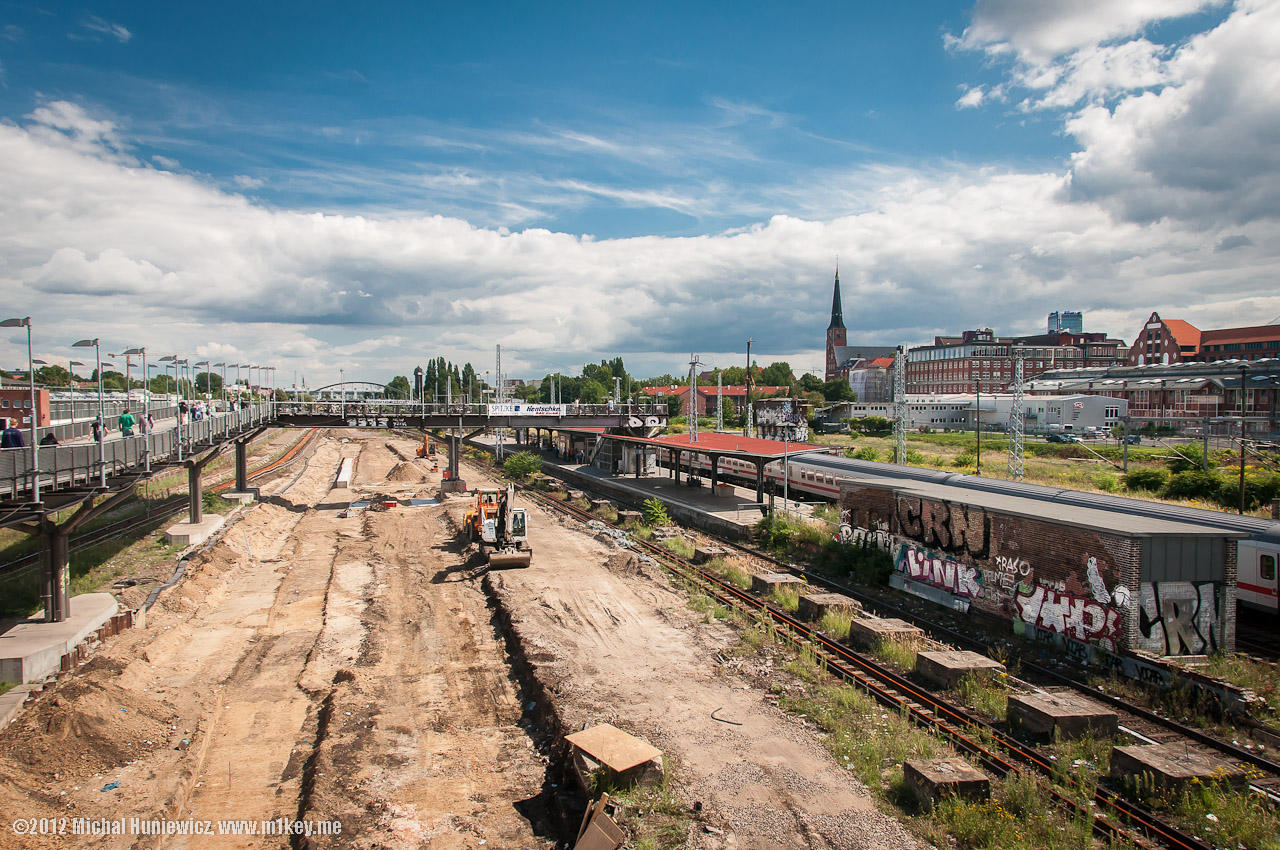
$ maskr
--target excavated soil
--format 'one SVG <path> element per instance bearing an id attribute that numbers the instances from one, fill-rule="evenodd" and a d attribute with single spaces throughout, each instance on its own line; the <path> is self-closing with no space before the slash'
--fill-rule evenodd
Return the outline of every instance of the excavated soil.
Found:
<path id="1" fill-rule="evenodd" d="M 110 639 L 91 662 L 64 678 L 0 734 L 0 831 L 15 818 L 275 819 L 342 822 L 342 834 L 301 837 L 230 835 L 8 835 L 0 846 L 142 848 L 551 848 L 566 836 L 558 815 L 563 769 L 552 761 L 562 733 L 606 720 L 664 749 L 681 799 L 702 809 L 685 845 L 697 848 L 910 848 L 917 845 L 898 824 L 875 810 L 866 792 L 827 756 L 811 727 L 774 709 L 765 693 L 719 665 L 716 656 L 736 640 L 730 627 L 701 623 L 661 573 L 573 523 L 530 506 L 534 560 L 528 569 L 485 573 L 456 530 L 467 499 L 453 496 L 442 504 L 340 514 L 355 494 L 433 494 L 440 478 L 413 461 L 414 442 L 346 431 L 320 440 L 304 465 L 263 488 L 263 503 L 244 513 L 217 544 L 190 559 L 184 580 L 161 596 L 146 625 Z M 357 457 L 355 491 L 330 490 L 342 458 Z M 484 476 L 468 469 L 473 487 Z"/>

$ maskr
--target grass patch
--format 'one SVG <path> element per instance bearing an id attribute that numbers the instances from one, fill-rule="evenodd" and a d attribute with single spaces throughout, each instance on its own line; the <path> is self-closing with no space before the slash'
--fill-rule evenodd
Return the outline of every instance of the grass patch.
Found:
<path id="1" fill-rule="evenodd" d="M 633 846 L 639 850 L 675 850 L 684 846 L 693 821 L 691 810 L 675 793 L 672 777 L 673 766 L 667 756 L 663 756 L 663 782 L 655 786 L 638 786 L 622 789 L 600 788 L 610 792 L 613 801 L 622 809 L 618 821 L 632 832 Z M 591 795 L 598 798 L 598 792 Z"/>
<path id="2" fill-rule="evenodd" d="M 662 545 L 670 551 L 685 559 L 689 559 L 693 557 L 695 549 L 694 545 L 680 536 L 662 541 Z"/>
<path id="3" fill-rule="evenodd" d="M 818 623 L 818 628 L 825 633 L 834 637 L 838 640 L 844 640 L 848 636 L 853 618 L 853 611 L 848 608 L 839 608 L 833 607 L 826 610 Z"/>
<path id="4" fill-rule="evenodd" d="M 6 693 L 16 686 L 18 683 L 0 680 L 0 696 Z"/>
<path id="5" fill-rule="evenodd" d="M 772 588 L 767 597 L 778 606 L 789 613 L 793 613 L 798 610 L 801 587 L 794 583 L 789 583 Z"/>
<path id="6" fill-rule="evenodd" d="M 892 665 L 903 671 L 910 671 L 914 670 L 918 653 L 918 646 L 913 642 L 890 639 L 883 639 L 871 651 L 871 655 L 884 663 Z"/>
<path id="7" fill-rule="evenodd" d="M 987 671 L 974 671 L 964 675 L 956 689 L 962 703 L 981 714 L 999 721 L 1004 721 L 1006 717 L 1008 696 L 1008 690 L 1005 684 L 1008 677 L 1004 674 Z"/>
<path id="8" fill-rule="evenodd" d="M 1280 667 L 1272 663 L 1257 661 L 1242 655 L 1228 655 L 1219 653 L 1209 657 L 1206 664 L 1198 668 L 1199 672 L 1224 679 L 1242 687 L 1250 689 L 1260 698 L 1266 701 L 1269 710 L 1258 712 L 1258 719 L 1263 722 L 1280 723 L 1280 719 L 1274 715 L 1274 710 L 1280 707 Z"/>

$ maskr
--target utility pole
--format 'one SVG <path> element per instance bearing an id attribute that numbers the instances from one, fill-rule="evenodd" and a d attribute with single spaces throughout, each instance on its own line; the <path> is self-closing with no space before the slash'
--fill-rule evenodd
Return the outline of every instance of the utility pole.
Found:
<path id="1" fill-rule="evenodd" d="M 894 374 L 894 417 L 895 463 L 900 464 L 905 464 L 905 441 L 906 421 L 908 414 L 908 407 L 906 399 L 906 359 L 902 346 L 898 346 L 895 357 Z"/>
<path id="2" fill-rule="evenodd" d="M 746 392 L 744 402 L 744 416 L 743 437 L 751 437 L 750 430 L 752 415 L 752 411 L 751 390 L 752 386 L 751 363 L 751 353 L 752 338 L 749 337 L 747 343 L 746 356 Z"/>
<path id="3" fill-rule="evenodd" d="M 697 367 L 701 364 L 697 354 L 691 354 L 689 384 L 689 400 L 687 414 L 689 425 L 689 442 L 695 444 L 698 440 L 698 421 L 697 380 Z"/>
<path id="4" fill-rule="evenodd" d="M 1007 478 L 1013 481 L 1022 481 L 1024 476 L 1025 411 L 1024 402 L 1025 350 L 1019 348 L 1015 356 L 1012 405 L 1010 410 L 1009 427 L 1010 434 L 1008 455 Z"/>
<path id="5" fill-rule="evenodd" d="M 717 370 L 717 431 L 723 431 L 723 395 L 722 374 Z"/>
<path id="6" fill-rule="evenodd" d="M 505 392 L 501 358 L 501 345 L 496 345 L 496 359 L 495 368 L 497 384 L 497 399 L 500 403 L 505 401 Z M 498 427 L 496 431 L 496 444 L 495 457 L 498 463 L 502 463 L 505 438 L 505 428 Z M 459 441 L 461 438 L 461 429 L 459 429 Z"/>
<path id="7" fill-rule="evenodd" d="M 981 383 L 979 380 L 976 385 L 975 433 L 977 446 L 976 451 L 976 457 L 975 474 L 981 476 Z"/>

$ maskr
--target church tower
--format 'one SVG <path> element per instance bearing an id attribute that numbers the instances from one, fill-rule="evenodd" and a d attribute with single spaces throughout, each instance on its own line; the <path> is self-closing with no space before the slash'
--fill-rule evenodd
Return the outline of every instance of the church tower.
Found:
<path id="1" fill-rule="evenodd" d="M 826 357 L 825 380 L 831 381 L 844 376 L 840 368 L 839 348 L 847 346 L 847 331 L 843 322 L 841 300 L 839 275 L 837 266 L 835 277 L 831 316 L 830 322 L 826 334 Z"/>

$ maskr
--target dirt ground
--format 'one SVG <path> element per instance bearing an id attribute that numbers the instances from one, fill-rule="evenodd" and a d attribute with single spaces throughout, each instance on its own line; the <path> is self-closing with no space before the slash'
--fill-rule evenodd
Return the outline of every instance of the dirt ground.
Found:
<path id="1" fill-rule="evenodd" d="M 339 516 L 349 500 L 374 491 L 411 499 L 434 497 L 440 476 L 413 456 L 414 442 L 377 432 L 336 432 L 321 440 L 301 472 L 295 467 L 263 489 L 263 503 L 243 515 L 216 544 L 190 560 L 185 579 L 160 597 L 144 628 L 123 632 L 0 733 L 0 831 L 17 817 L 203 821 L 288 819 L 341 822 L 341 835 L 139 835 L 127 824 L 122 835 L 7 835 L 0 846 L 34 847 L 550 848 L 557 837 L 544 817 L 560 773 L 548 765 L 525 688 L 514 674 L 501 622 L 512 622 L 514 648 L 541 679 L 567 728 L 609 721 L 665 750 L 680 797 L 701 804 L 708 831 L 695 824 L 686 846 L 702 848 L 909 848 L 916 845 L 897 822 L 876 812 L 865 791 L 826 755 L 813 728 L 776 710 L 764 693 L 720 667 L 716 657 L 736 640 L 729 626 L 703 624 L 657 570 L 573 524 L 531 506 L 533 566 L 475 576 L 476 561 L 456 531 L 466 500 Z M 353 490 L 330 490 L 343 457 L 357 458 Z"/>

